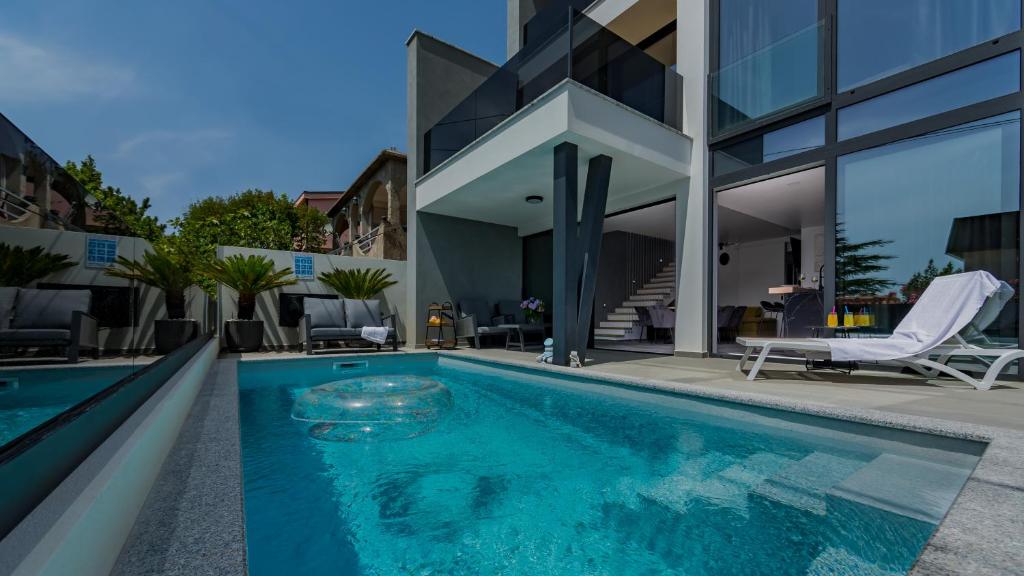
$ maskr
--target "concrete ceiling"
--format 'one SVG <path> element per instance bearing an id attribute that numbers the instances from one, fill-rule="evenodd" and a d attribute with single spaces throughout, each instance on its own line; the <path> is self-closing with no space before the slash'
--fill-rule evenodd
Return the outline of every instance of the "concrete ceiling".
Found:
<path id="1" fill-rule="evenodd" d="M 551 228 L 553 217 L 551 201 L 554 147 L 556 142 L 535 149 L 505 164 L 474 182 L 471 190 L 450 194 L 431 204 L 425 211 L 510 226 L 518 227 L 524 235 Z M 677 180 L 679 175 L 638 157 L 626 154 L 592 142 L 578 141 L 579 149 L 578 159 L 579 207 L 581 211 L 589 158 L 605 153 L 613 158 L 608 202 L 610 211 L 626 208 L 617 202 L 620 195 L 629 192 L 655 189 L 667 181 Z M 528 204 L 526 198 L 533 195 L 541 196 L 544 200 L 539 204 Z"/>
<path id="2" fill-rule="evenodd" d="M 797 234 L 803 228 L 824 225 L 824 196 L 825 189 L 824 166 L 746 185 L 721 192 L 717 196 L 719 218 L 718 223 L 720 241 L 733 243 Z"/>
<path id="3" fill-rule="evenodd" d="M 606 218 L 603 228 L 604 232 L 624 231 L 667 240 L 675 242 L 675 214 L 676 206 L 675 201 L 671 201 Z"/>
<path id="4" fill-rule="evenodd" d="M 615 212 L 675 196 L 689 169 L 690 139 L 626 107 L 571 83 L 567 84 L 514 116 L 417 182 L 417 208 L 422 211 L 516 227 L 523 236 L 551 228 L 553 209 L 551 202 L 554 167 L 554 149 L 559 143 L 568 141 L 578 145 L 578 183 L 581 194 L 585 185 L 589 158 L 603 154 L 613 158 L 606 212 Z M 535 195 L 543 197 L 541 204 L 528 204 L 526 198 Z"/>

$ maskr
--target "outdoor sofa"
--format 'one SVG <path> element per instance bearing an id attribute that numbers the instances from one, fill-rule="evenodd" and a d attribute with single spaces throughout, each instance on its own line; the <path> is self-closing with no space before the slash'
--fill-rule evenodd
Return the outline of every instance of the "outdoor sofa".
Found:
<path id="1" fill-rule="evenodd" d="M 5 287 L 0 289 L 0 348 L 7 349 L 12 348 L 53 347 L 64 348 L 68 363 L 77 363 L 81 350 L 92 350 L 94 355 L 99 353 L 97 320 L 89 314 L 92 294 L 87 290 L 51 290 Z"/>
<path id="2" fill-rule="evenodd" d="M 737 338 L 737 342 L 746 348 L 737 368 L 741 373 L 756 348 L 760 350 L 746 380 L 754 380 L 772 350 L 787 350 L 801 353 L 810 359 L 827 359 L 838 362 L 891 362 L 911 369 L 929 378 L 945 374 L 969 384 L 980 390 L 990 390 L 1001 371 L 1013 362 L 1024 358 L 1024 351 L 1016 348 L 979 346 L 968 342 L 965 336 L 980 334 L 991 323 L 1014 294 L 1013 288 L 983 270 L 937 277 L 928 287 L 890 336 L 883 338 Z M 948 364 L 953 359 L 966 359 L 978 362 L 985 367 L 985 374 L 980 380 Z"/>
<path id="3" fill-rule="evenodd" d="M 333 299 L 305 298 L 303 302 L 304 313 L 299 322 L 299 330 L 300 342 L 307 355 L 313 355 L 313 343 L 334 341 L 341 342 L 361 341 L 374 344 L 379 351 L 382 344 L 366 341 L 362 335 L 362 327 L 387 327 L 387 342 L 390 342 L 393 350 L 398 351 L 398 341 L 394 314 L 381 316 L 380 300 Z"/>

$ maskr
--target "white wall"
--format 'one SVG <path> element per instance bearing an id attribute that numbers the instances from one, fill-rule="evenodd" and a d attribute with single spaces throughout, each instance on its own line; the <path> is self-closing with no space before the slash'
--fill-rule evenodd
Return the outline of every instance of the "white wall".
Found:
<path id="1" fill-rule="evenodd" d="M 405 339 L 407 318 L 406 295 L 407 288 L 406 261 L 401 261 L 320 254 L 314 254 L 314 275 L 334 269 L 381 268 L 387 270 L 398 284 L 387 289 L 380 295 L 382 315 L 395 314 L 400 341 Z M 315 279 L 299 280 L 298 284 L 263 293 L 257 298 L 255 318 L 264 321 L 264 346 L 271 347 L 297 346 L 299 342 L 298 329 L 294 327 L 283 327 L 278 325 L 280 311 L 279 292 L 311 294 L 337 294 L 333 289 Z M 217 251 L 220 258 L 233 255 L 263 255 L 273 260 L 277 269 L 292 267 L 295 252 L 220 246 Z M 237 317 L 237 293 L 220 285 L 218 289 L 219 316 L 218 329 L 224 346 L 222 324 L 224 320 Z"/>
<path id="2" fill-rule="evenodd" d="M 683 76 L 684 88 L 683 132 L 692 138 L 692 155 L 690 165 L 690 178 L 684 182 L 677 195 L 677 251 L 678 291 L 675 342 L 676 353 L 686 355 L 704 355 L 709 352 L 708 331 L 708 301 L 707 276 L 710 272 L 707 261 L 708 216 L 706 115 L 707 111 L 706 83 L 709 56 L 708 45 L 709 0 L 677 0 L 677 72 Z"/>
<path id="3" fill-rule="evenodd" d="M 768 294 L 767 288 L 785 283 L 785 247 L 788 237 L 784 237 L 727 246 L 725 250 L 730 256 L 730 263 L 725 266 L 718 264 L 718 306 L 732 305 L 757 306 L 764 300 L 777 300 Z"/>
<path id="4" fill-rule="evenodd" d="M 13 246 L 31 247 L 42 246 L 49 252 L 65 254 L 79 265 L 43 278 L 41 282 L 103 286 L 129 286 L 130 281 L 111 277 L 105 274 L 105 269 L 85 266 L 87 239 L 91 234 L 67 231 L 0 226 L 0 241 Z M 145 285 L 140 287 L 139 327 L 135 328 L 100 328 L 99 341 L 101 348 L 107 351 L 150 350 L 155 346 L 153 326 L 153 320 L 166 319 L 166 309 L 162 291 Z M 118 255 L 131 259 L 141 259 L 145 252 L 152 250 L 151 243 L 140 238 L 100 235 L 105 238 L 116 238 L 118 243 Z M 186 303 L 190 318 L 202 320 L 205 301 L 205 295 L 195 286 L 186 293 Z"/>

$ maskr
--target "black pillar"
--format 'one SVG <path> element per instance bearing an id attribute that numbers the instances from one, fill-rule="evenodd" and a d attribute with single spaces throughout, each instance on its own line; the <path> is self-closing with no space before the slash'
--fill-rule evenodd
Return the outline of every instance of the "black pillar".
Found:
<path id="1" fill-rule="evenodd" d="M 578 150 L 575 144 L 564 142 L 554 147 L 553 194 L 553 300 L 552 306 L 554 353 L 553 363 L 565 366 L 569 364 L 569 352 L 574 349 L 577 325 L 579 266 L 577 262 L 577 221 L 578 189 L 577 162 Z"/>
<path id="2" fill-rule="evenodd" d="M 598 270 L 603 232 L 603 224 L 606 207 L 612 160 L 610 156 L 601 155 L 590 158 L 586 181 L 580 235 L 580 243 L 581 257 L 579 261 L 582 277 L 581 282 L 577 332 L 573 349 L 577 351 L 581 362 L 584 360 L 590 333 Z"/>

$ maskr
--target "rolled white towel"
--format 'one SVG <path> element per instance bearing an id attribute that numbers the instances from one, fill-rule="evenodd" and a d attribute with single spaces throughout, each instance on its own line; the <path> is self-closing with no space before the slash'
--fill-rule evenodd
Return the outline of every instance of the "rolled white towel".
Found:
<path id="1" fill-rule="evenodd" d="M 388 327 L 378 327 L 364 326 L 361 330 L 361 337 L 366 340 L 374 343 L 381 344 L 387 343 L 386 342 L 389 331 Z"/>

